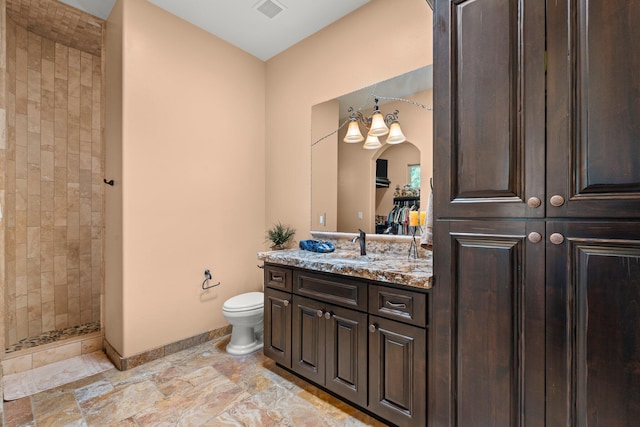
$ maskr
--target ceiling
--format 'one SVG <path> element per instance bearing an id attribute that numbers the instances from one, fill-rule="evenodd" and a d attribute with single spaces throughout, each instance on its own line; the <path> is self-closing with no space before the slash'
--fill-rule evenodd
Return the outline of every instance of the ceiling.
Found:
<path id="1" fill-rule="evenodd" d="M 150 2 L 224 40 L 260 59 L 265 61 L 369 2 L 371 0 L 147 0 Z M 116 0 L 59 0 L 62 2 L 106 20 Z"/>

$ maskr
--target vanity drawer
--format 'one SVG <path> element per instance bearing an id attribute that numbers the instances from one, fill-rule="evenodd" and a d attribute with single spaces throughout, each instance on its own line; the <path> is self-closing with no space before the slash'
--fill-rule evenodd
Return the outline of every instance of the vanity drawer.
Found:
<path id="1" fill-rule="evenodd" d="M 363 311 L 367 311 L 367 285 L 366 283 L 341 277 L 336 277 L 329 275 L 296 270 L 294 273 L 294 293 L 318 300 L 333 303 L 344 307 L 357 309 Z"/>
<path id="2" fill-rule="evenodd" d="M 265 286 L 272 288 L 281 290 L 291 292 L 292 288 L 292 269 L 284 268 L 272 265 L 266 264 L 264 268 L 264 278 Z"/>
<path id="3" fill-rule="evenodd" d="M 369 291 L 369 313 L 375 315 L 401 321 L 418 326 L 426 327 L 427 323 L 427 294 L 417 292 L 409 290 L 400 289 L 376 285 L 371 285 Z"/>

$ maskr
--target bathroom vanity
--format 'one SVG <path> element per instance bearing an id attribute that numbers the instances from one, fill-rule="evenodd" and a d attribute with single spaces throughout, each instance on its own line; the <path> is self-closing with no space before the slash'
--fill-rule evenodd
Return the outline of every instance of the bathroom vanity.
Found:
<path id="1" fill-rule="evenodd" d="M 426 375 L 428 314 L 431 262 L 424 259 L 408 259 L 406 255 L 389 255 L 359 256 L 357 252 L 340 250 L 330 254 L 321 254 L 295 250 L 262 253 L 260 257 L 264 262 L 265 305 L 264 354 L 291 371 L 340 397 L 394 424 L 412 426 L 426 425 Z"/>

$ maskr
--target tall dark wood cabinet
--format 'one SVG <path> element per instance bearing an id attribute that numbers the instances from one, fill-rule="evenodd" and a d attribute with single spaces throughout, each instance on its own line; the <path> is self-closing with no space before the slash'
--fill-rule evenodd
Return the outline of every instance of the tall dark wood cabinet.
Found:
<path id="1" fill-rule="evenodd" d="M 621 221 L 548 221 L 547 228 L 565 239 L 562 244 L 547 243 L 547 305 L 546 309 L 547 335 L 547 426 L 637 426 L 640 418 L 640 223 Z"/>
<path id="2" fill-rule="evenodd" d="M 435 208 L 434 282 L 429 339 L 429 426 L 632 426 L 640 416 L 640 0 L 585 1 L 436 0 L 434 31 L 434 108 L 435 120 L 434 169 Z"/>

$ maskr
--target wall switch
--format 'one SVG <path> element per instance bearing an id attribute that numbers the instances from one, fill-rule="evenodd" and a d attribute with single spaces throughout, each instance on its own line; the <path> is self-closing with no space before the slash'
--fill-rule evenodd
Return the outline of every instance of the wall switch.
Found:
<path id="1" fill-rule="evenodd" d="M 320 225 L 324 225 L 324 217 L 325 216 L 321 215 L 319 217 L 319 223 Z"/>
<path id="2" fill-rule="evenodd" d="M 364 212 L 360 211 L 358 213 L 358 219 L 361 220 L 363 219 L 363 213 Z"/>

